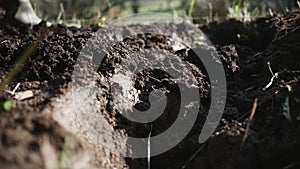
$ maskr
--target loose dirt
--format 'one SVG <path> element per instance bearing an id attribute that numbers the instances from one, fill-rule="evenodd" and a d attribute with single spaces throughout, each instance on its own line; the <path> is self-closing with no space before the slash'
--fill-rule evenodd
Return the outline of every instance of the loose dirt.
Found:
<path id="1" fill-rule="evenodd" d="M 227 102 L 221 122 L 209 140 L 203 144 L 198 144 L 198 137 L 205 120 L 210 102 L 210 90 L 209 77 L 203 64 L 197 60 L 193 49 L 209 50 L 212 44 L 196 45 L 192 35 L 193 30 L 185 31 L 192 34 L 185 34 L 177 30 L 190 30 L 182 24 L 160 24 L 102 28 L 95 26 L 80 28 L 68 27 L 57 25 L 47 28 L 45 22 L 31 28 L 25 25 L 15 26 L 6 25 L 0 28 L 0 80 L 3 80 L 31 43 L 42 38 L 36 50 L 6 89 L 12 91 L 18 83 L 21 83 L 17 91 L 33 91 L 35 97 L 19 102 L 8 92 L 3 93 L 0 101 L 9 100 L 16 102 L 16 108 L 10 112 L 1 114 L 0 119 L 0 168 L 47 168 L 130 168 L 134 169 L 147 168 L 147 158 L 136 159 L 123 157 L 109 152 L 99 145 L 103 143 L 120 148 L 111 142 L 100 137 L 95 137 L 81 127 L 83 121 L 78 120 L 77 110 L 86 110 L 84 99 L 100 105 L 98 111 L 104 115 L 104 120 L 97 123 L 94 114 L 87 118 L 92 131 L 99 128 L 106 130 L 106 134 L 117 133 L 114 138 L 126 146 L 127 136 L 147 137 L 151 128 L 154 135 L 162 133 L 173 123 L 177 116 L 176 111 L 180 102 L 176 85 L 169 74 L 157 70 L 149 69 L 141 72 L 129 90 L 140 90 L 140 94 L 135 94 L 139 102 L 127 100 L 119 105 L 114 105 L 111 89 L 113 83 L 122 84 L 111 77 L 118 71 L 121 61 L 129 61 L 129 65 L 123 65 L 122 69 L 136 67 L 139 60 L 147 63 L 148 59 L 132 53 L 137 51 L 145 55 L 158 50 L 170 54 L 175 60 L 167 59 L 164 64 L 172 63 L 176 60 L 183 60 L 188 66 L 187 70 L 173 69 L 182 73 L 187 77 L 194 77 L 198 83 L 197 89 L 200 94 L 201 104 L 195 124 L 189 133 L 177 146 L 163 154 L 151 158 L 151 168 L 234 169 L 270 168 L 274 169 L 291 168 L 298 168 L 300 163 L 300 106 L 300 84 L 299 45 L 300 12 L 294 12 L 282 17 L 277 16 L 264 18 L 248 23 L 231 20 L 199 26 L 216 48 L 218 53 L 217 57 L 221 60 L 227 77 Z M 95 39 L 94 44 L 100 48 L 105 57 L 95 75 L 95 80 L 98 88 L 97 98 L 91 100 L 88 95 L 78 95 L 74 90 L 74 77 L 84 77 L 89 70 L 77 69 L 76 64 L 79 54 L 88 40 L 97 31 L 102 32 L 102 38 Z M 141 110 L 146 110 L 151 106 L 148 96 L 154 89 L 163 89 L 168 99 L 167 107 L 162 116 L 150 124 L 140 124 L 131 122 L 121 116 L 118 108 L 125 109 L 130 104 Z M 241 146 L 255 98 L 258 98 L 258 107 L 251 125 L 249 134 L 243 146 Z M 177 48 L 176 37 L 183 39 L 188 46 Z M 112 31 L 129 35 L 125 38 L 113 37 Z M 82 63 L 90 66 L 88 60 L 98 58 L 85 55 Z M 80 78 L 75 85 L 89 83 L 85 78 Z M 138 33 L 140 30 L 154 30 L 155 33 Z M 114 45 L 108 42 L 108 38 L 114 38 Z M 74 97 L 79 101 L 76 107 L 73 101 Z M 184 85 L 189 86 L 188 80 Z"/>

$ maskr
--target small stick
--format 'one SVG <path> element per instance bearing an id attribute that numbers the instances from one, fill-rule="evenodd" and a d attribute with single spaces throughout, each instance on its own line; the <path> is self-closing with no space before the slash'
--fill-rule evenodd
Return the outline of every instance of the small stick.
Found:
<path id="1" fill-rule="evenodd" d="M 272 75 L 273 77 L 274 75 L 274 74 L 271 67 L 270 61 L 267 62 L 267 63 L 269 70 Z"/>
<path id="2" fill-rule="evenodd" d="M 189 159 L 182 167 L 182 169 L 185 169 L 188 163 L 189 163 L 195 158 L 198 153 L 202 151 L 205 145 L 206 144 L 201 145 L 200 147 Z"/>
<path id="3" fill-rule="evenodd" d="M 12 95 L 15 95 L 16 90 L 19 88 L 20 84 L 19 82 L 14 88 L 13 91 L 6 90 L 4 91 Z"/>
<path id="4" fill-rule="evenodd" d="M 19 82 L 15 87 L 12 92 L 12 94 L 13 96 L 18 88 L 19 88 L 20 84 Z"/>
<path id="5" fill-rule="evenodd" d="M 268 60 L 267 64 L 270 72 L 272 76 L 271 81 L 266 85 L 267 86 L 263 88 L 263 91 L 267 90 L 272 84 L 273 84 L 274 80 L 278 78 L 278 73 L 273 74 L 275 73 L 272 71 L 272 70 L 270 62 Z"/>
<path id="6" fill-rule="evenodd" d="M 300 162 L 295 162 L 283 168 L 284 169 L 289 169 L 294 168 L 294 167 L 299 165 L 300 163 Z"/>
<path id="7" fill-rule="evenodd" d="M 249 118 L 247 125 L 247 126 L 244 137 L 243 138 L 241 145 L 240 150 L 242 150 L 246 140 L 249 134 L 250 128 L 250 126 L 252 122 L 257 109 L 257 105 L 258 99 L 256 98 L 253 105 L 252 111 Z"/>
<path id="8" fill-rule="evenodd" d="M 63 16 L 63 18 L 64 22 L 66 18 L 65 15 L 65 10 L 63 4 L 64 3 L 60 3 L 60 11 L 57 18 L 57 22 L 59 22 Z"/>
<path id="9" fill-rule="evenodd" d="M 213 20 L 213 6 L 211 2 L 208 3 L 209 13 L 209 22 L 212 22 Z"/>
<path id="10" fill-rule="evenodd" d="M 147 147 L 147 151 L 148 155 L 147 153 L 148 168 L 149 169 L 151 168 L 151 160 L 150 162 L 151 158 L 151 140 L 150 142 L 153 127 L 153 125 L 151 125 L 151 128 L 148 136 Z"/>
<path id="11" fill-rule="evenodd" d="M 279 74 L 280 73 L 275 73 L 272 77 L 270 81 L 263 89 L 263 91 L 264 91 L 271 87 L 275 80 L 276 79 L 278 78 Z"/>

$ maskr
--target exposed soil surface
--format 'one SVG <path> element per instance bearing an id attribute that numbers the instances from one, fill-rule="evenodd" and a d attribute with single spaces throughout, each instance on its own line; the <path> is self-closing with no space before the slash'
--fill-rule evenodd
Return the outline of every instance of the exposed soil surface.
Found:
<path id="1" fill-rule="evenodd" d="M 124 158 L 117 154 L 110 153 L 100 146 L 104 143 L 115 149 L 123 149 L 122 145 L 130 144 L 128 137 L 148 137 L 150 130 L 152 135 L 158 135 L 168 129 L 178 117 L 181 101 L 179 91 L 179 84 L 187 89 L 194 88 L 199 91 L 201 103 L 193 128 L 183 140 L 169 151 L 151 158 L 151 168 L 230 169 L 241 169 L 266 168 L 279 169 L 300 167 L 300 59 L 300 12 L 294 12 L 282 17 L 261 18 L 249 23 L 243 23 L 233 20 L 199 26 L 216 48 L 217 55 L 207 55 L 213 60 L 221 59 L 227 80 L 227 91 L 226 106 L 221 122 L 209 140 L 202 144 L 198 144 L 198 138 L 206 118 L 211 99 L 211 86 L 206 68 L 193 51 L 200 50 L 209 54 L 212 49 L 212 44 L 198 42 L 194 35 L 197 31 L 184 24 L 159 24 L 101 28 L 94 26 L 79 28 L 57 25 L 47 28 L 45 22 L 31 28 L 25 25 L 15 26 L 6 25 L 0 28 L 0 78 L 2 82 L 18 61 L 35 41 L 38 45 L 21 70 L 1 95 L 0 101 L 10 100 L 16 103 L 16 108 L 0 115 L 0 169 L 23 168 L 29 169 L 36 168 L 127 168 L 136 169 L 149 167 L 147 158 Z M 166 108 L 158 119 L 148 124 L 135 123 L 120 115 L 133 107 L 144 112 L 154 105 L 149 101 L 149 93 L 159 90 L 167 97 Z M 34 96 L 23 100 L 15 100 L 13 90 L 19 84 L 16 92 L 32 91 Z M 123 75 L 132 69 L 140 67 L 148 67 L 132 79 L 127 80 Z M 257 101 L 257 108 L 248 133 L 246 131 L 255 98 Z M 187 80 L 179 80 L 166 73 L 168 64 L 176 74 L 182 74 Z M 96 97 L 91 97 L 89 87 L 91 78 L 97 83 Z M 89 104 L 98 104 L 97 113 L 83 114 L 77 112 L 90 112 Z M 124 84 L 128 84 L 129 97 L 124 94 Z M 112 97 L 118 97 L 121 102 L 115 103 Z M 113 135 L 111 141 L 102 135 Z M 103 122 L 98 118 L 98 114 L 103 114 Z M 90 75 L 90 67 L 97 71 Z M 161 56 L 169 56 L 160 62 Z M 95 34 L 100 35 L 88 42 Z M 185 70 L 180 67 L 182 62 L 185 66 Z M 151 63 L 161 68 L 159 71 Z M 92 45 L 84 48 L 87 42 Z M 178 43 L 179 38 L 185 45 Z M 101 136 L 100 129 L 105 129 Z M 193 81 L 198 84 L 193 87 Z M 174 133 L 173 138 L 180 133 Z M 246 133 L 247 139 L 243 142 Z M 0 19 L 2 14 L 0 8 Z M 116 90 L 112 90 L 114 85 Z"/>

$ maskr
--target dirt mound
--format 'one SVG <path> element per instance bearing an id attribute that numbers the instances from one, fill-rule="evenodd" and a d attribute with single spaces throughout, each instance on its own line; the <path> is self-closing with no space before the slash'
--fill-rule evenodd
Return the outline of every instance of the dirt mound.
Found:
<path id="1" fill-rule="evenodd" d="M 207 108 L 210 102 L 210 89 L 209 78 L 204 65 L 195 59 L 194 50 L 201 48 L 209 51 L 210 44 L 201 46 L 193 44 L 194 40 L 192 36 L 178 31 L 178 27 L 188 30 L 184 25 L 162 24 L 155 24 L 148 26 L 138 25 L 106 29 L 93 26 L 84 28 L 69 28 L 59 25 L 47 28 L 43 22 L 32 29 L 24 25 L 16 27 L 12 26 L 7 26 L 0 28 L 0 76 L 1 82 L 31 43 L 38 39 L 39 44 L 35 52 L 24 65 L 22 70 L 6 88 L 12 91 L 16 85 L 20 83 L 19 91 L 31 90 L 34 94 L 33 98 L 22 101 L 17 101 L 17 108 L 11 112 L 1 116 L 0 125 L 1 129 L 0 136 L 0 162 L 1 168 L 47 168 L 48 164 L 44 154 L 45 150 L 52 151 L 57 164 L 63 163 L 62 157 L 66 150 L 73 160 L 78 155 L 86 160 L 83 152 L 86 147 L 81 145 L 82 139 L 69 134 L 66 130 L 49 117 L 53 111 L 53 106 L 69 93 L 72 76 L 80 52 L 87 40 L 98 30 L 102 30 L 104 38 L 96 39 L 98 46 L 104 53 L 104 60 L 98 69 L 97 84 L 103 95 L 98 95 L 98 101 L 106 104 L 98 110 L 104 112 L 107 121 L 111 128 L 124 136 L 129 135 L 143 137 L 147 137 L 151 129 L 154 134 L 161 133 L 173 123 L 177 116 L 169 113 L 178 108 L 177 89 L 169 74 L 156 70 L 149 69 L 142 72 L 136 79 L 131 89 L 142 91 L 136 96 L 140 99 L 138 103 L 126 100 L 124 105 L 133 104 L 137 109 L 145 110 L 152 106 L 149 102 L 149 92 L 162 87 L 168 93 L 167 97 L 174 100 L 168 102 L 170 109 L 158 120 L 151 124 L 141 124 L 130 122 L 123 117 L 113 105 L 111 89 L 112 74 L 118 73 L 118 67 L 122 60 L 129 60 L 132 65 L 126 65 L 122 68 L 137 67 L 137 61 L 144 61 L 148 63 L 148 59 L 133 55 L 133 51 L 149 54 L 158 49 L 172 54 L 173 58 L 182 60 L 189 65 L 189 69 L 198 82 L 197 90 L 201 92 L 201 103 L 203 107 L 199 112 L 196 122 L 189 134 L 176 147 L 165 153 L 151 158 L 151 168 L 201 168 L 205 169 L 222 168 L 234 169 L 245 168 L 267 168 L 280 169 L 285 167 L 298 168 L 300 155 L 299 122 L 300 71 L 298 54 L 299 50 L 299 30 L 300 12 L 295 12 L 282 17 L 262 18 L 247 24 L 232 20 L 219 23 L 212 23 L 201 28 L 216 47 L 218 53 L 217 57 L 221 59 L 226 74 L 228 95 L 224 115 L 217 129 L 208 141 L 203 144 L 198 144 L 198 138 L 207 114 Z M 93 157 L 97 166 L 111 168 L 115 166 L 127 168 L 147 168 L 147 158 L 138 159 L 128 158 L 123 160 L 103 151 Z M 258 106 L 244 145 L 241 146 L 246 130 L 253 103 L 256 97 Z M 185 37 L 185 43 L 191 45 L 178 48 L 172 36 L 165 36 L 165 32 Z M 111 36 L 110 32 L 118 32 L 131 35 L 124 39 Z M 138 34 L 139 30 L 147 30 L 154 29 L 158 33 Z M 0 100 L 13 99 L 13 95 L 5 92 Z M 108 39 L 114 39 L 114 45 L 108 44 Z M 71 138 L 72 146 L 64 148 Z M 165 64 L 174 62 L 166 59 Z M 82 77 L 86 70 L 81 70 Z M 69 162 L 68 168 L 72 167 Z M 80 79 L 84 83 L 84 78 Z"/>

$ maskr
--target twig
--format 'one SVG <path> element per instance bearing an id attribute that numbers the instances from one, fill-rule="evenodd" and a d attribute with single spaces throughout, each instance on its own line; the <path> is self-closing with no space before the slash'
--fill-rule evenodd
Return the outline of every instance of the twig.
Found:
<path id="1" fill-rule="evenodd" d="M 295 162 L 283 168 L 284 169 L 290 169 L 295 167 L 296 166 L 300 165 L 300 162 Z"/>
<path id="2" fill-rule="evenodd" d="M 247 125 L 247 126 L 244 137 L 243 138 L 241 145 L 240 150 L 242 150 L 246 140 L 249 134 L 250 128 L 250 126 L 252 122 L 257 109 L 257 105 L 258 99 L 256 98 L 253 105 L 252 111 L 249 118 Z"/>
<path id="3" fill-rule="evenodd" d="M 60 3 L 60 11 L 57 18 L 57 22 L 59 22 L 63 16 L 63 18 L 64 22 L 66 18 L 65 15 L 65 10 L 63 4 L 64 3 Z"/>
<path id="4" fill-rule="evenodd" d="M 246 117 L 246 116 L 252 112 L 252 109 L 248 111 L 242 115 L 238 118 L 237 117 L 237 121 L 241 120 Z M 256 105 L 259 106 L 267 102 L 266 99 L 265 101 L 261 101 Z"/>
<path id="5" fill-rule="evenodd" d="M 16 90 L 19 88 L 20 84 L 21 83 L 18 83 L 13 90 L 12 93 L 15 94 Z"/>
<path id="6" fill-rule="evenodd" d="M 268 61 L 267 64 L 270 72 L 272 76 L 271 80 L 270 81 L 266 86 L 266 87 L 263 88 L 264 91 L 268 89 L 274 82 L 274 80 L 278 78 L 278 73 L 275 73 L 275 75 L 271 67 L 270 61 Z"/>
<path id="7" fill-rule="evenodd" d="M 208 3 L 209 13 L 209 22 L 212 22 L 213 20 L 213 6 L 211 2 Z"/>
<path id="8" fill-rule="evenodd" d="M 200 146 L 200 147 L 189 159 L 182 167 L 182 169 L 185 169 L 188 163 L 189 163 L 195 158 L 198 153 L 202 151 L 205 145 L 205 143 Z"/>
<path id="9" fill-rule="evenodd" d="M 147 146 L 147 154 L 148 168 L 149 169 L 151 168 L 151 138 L 153 126 L 152 124 L 151 127 L 148 137 Z"/>
<path id="10" fill-rule="evenodd" d="M 270 85 L 271 87 L 274 82 L 274 80 L 278 78 L 279 73 L 275 73 L 272 77 L 270 81 L 263 89 L 263 91 L 267 90 L 269 87 L 270 89 Z"/>
<path id="11" fill-rule="evenodd" d="M 269 60 L 267 63 L 269 70 L 272 75 L 273 77 L 274 75 L 274 74 L 271 67 L 270 62 Z"/>
<path id="12" fill-rule="evenodd" d="M 16 90 L 19 88 L 20 84 L 19 82 L 14 88 L 13 91 L 4 90 L 6 91 L 4 92 L 6 92 L 12 95 L 15 95 Z"/>

